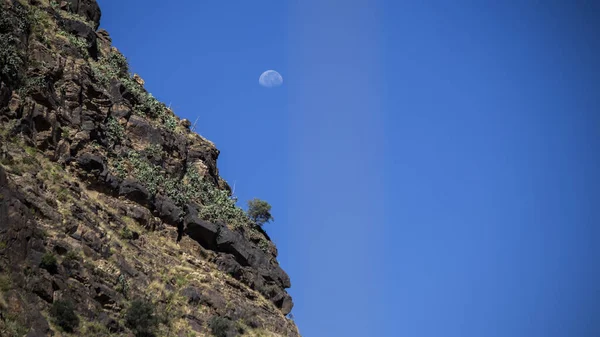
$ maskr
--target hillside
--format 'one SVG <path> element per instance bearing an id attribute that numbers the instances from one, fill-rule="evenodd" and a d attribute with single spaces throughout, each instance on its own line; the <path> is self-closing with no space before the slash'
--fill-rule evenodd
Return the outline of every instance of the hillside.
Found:
<path id="1" fill-rule="evenodd" d="M 95 0 L 48 1 L 44 0 L 0 0 L 0 336 L 300 336 L 293 320 L 286 317 L 294 305 L 286 290 L 292 283 L 277 261 L 277 250 L 266 233 L 238 207 L 227 183 L 219 174 L 217 163 L 219 152 L 215 145 L 195 132 L 188 120 L 178 118 L 170 109 L 146 91 L 141 77 L 130 73 L 126 58 L 112 44 L 108 31 L 98 30 L 101 12 Z"/>

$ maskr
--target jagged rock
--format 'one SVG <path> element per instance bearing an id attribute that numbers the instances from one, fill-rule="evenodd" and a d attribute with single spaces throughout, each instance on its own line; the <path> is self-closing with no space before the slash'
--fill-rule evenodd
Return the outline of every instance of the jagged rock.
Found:
<path id="1" fill-rule="evenodd" d="M 185 315 L 183 318 L 187 320 L 189 323 L 192 330 L 199 333 L 204 331 L 203 322 L 198 318 L 194 316 L 190 315 Z"/>
<path id="2" fill-rule="evenodd" d="M 62 26 L 67 32 L 84 39 L 88 44 L 87 48 L 89 55 L 95 59 L 97 58 L 98 45 L 97 47 L 97 36 L 95 30 L 90 27 L 81 21 L 68 19 L 64 18 L 61 22 Z"/>
<path id="3" fill-rule="evenodd" d="M 132 205 L 128 207 L 126 211 L 126 215 L 135 220 L 142 226 L 145 227 L 150 225 L 151 221 L 153 218 L 151 213 L 147 208 L 133 205 Z"/>
<path id="4" fill-rule="evenodd" d="M 182 126 L 187 129 L 189 129 L 192 125 L 192 123 L 187 119 L 181 119 L 179 123 Z"/>
<path id="5" fill-rule="evenodd" d="M 7 179 L 6 173 L 0 165 L 0 241 L 6 242 L 6 249 L 1 253 L 7 257 L 10 264 L 16 266 L 26 258 L 28 254 L 29 242 L 32 238 L 36 226 L 35 222 L 30 219 L 31 213 L 22 203 L 19 199 L 20 196 L 15 194 Z"/>
<path id="6" fill-rule="evenodd" d="M 68 244 L 59 241 L 54 244 L 54 251 L 59 255 L 63 255 L 70 251 L 72 249 Z"/>
<path id="7" fill-rule="evenodd" d="M 141 205 L 148 205 L 150 198 L 150 194 L 146 188 L 142 184 L 135 180 L 131 179 L 125 179 L 121 184 L 119 188 L 119 195 L 124 197 L 128 199 Z"/>
<path id="8" fill-rule="evenodd" d="M 95 0 L 64 0 L 69 4 L 65 7 L 74 13 L 78 14 L 91 21 L 94 23 L 94 29 L 97 29 L 99 25 L 101 16 L 101 12 L 100 8 Z"/>
<path id="9" fill-rule="evenodd" d="M 225 298 L 221 294 L 217 292 L 212 289 L 206 288 L 202 289 L 190 286 L 183 289 L 180 294 L 188 299 L 188 303 L 196 305 L 204 305 L 213 308 L 217 310 L 223 310 L 226 306 L 226 302 Z"/>
<path id="10" fill-rule="evenodd" d="M 167 197 L 165 197 L 159 194 L 155 198 L 154 205 L 157 211 L 160 218 L 165 222 L 170 225 L 177 226 L 181 221 L 183 215 L 183 211 L 181 208 L 177 207 L 174 201 Z"/>
<path id="11" fill-rule="evenodd" d="M 141 86 L 143 87 L 145 85 L 145 81 L 137 74 L 134 74 L 133 76 L 133 80 Z"/>
<path id="12" fill-rule="evenodd" d="M 162 145 L 163 141 L 160 130 L 153 126 L 145 119 L 137 115 L 133 115 L 129 120 L 127 126 L 127 131 L 131 136 L 133 142 L 133 146 L 135 149 L 140 151 L 145 149 L 149 144 Z"/>
<path id="13" fill-rule="evenodd" d="M 107 174 L 105 179 L 105 183 L 109 191 L 116 191 L 118 190 L 121 183 L 121 180 L 117 177 L 109 173 L 110 174 Z"/>
<path id="14" fill-rule="evenodd" d="M 70 155 L 70 144 L 67 140 L 63 139 L 62 140 L 61 139 L 56 147 L 55 152 L 53 159 L 54 161 L 58 161 L 62 163 L 66 162 L 66 161 Z"/>
<path id="15" fill-rule="evenodd" d="M 30 284 L 29 286 L 33 292 L 45 301 L 49 303 L 53 303 L 53 297 L 54 291 L 52 285 L 52 280 L 50 276 L 46 273 L 42 273 L 41 275 L 38 275 L 30 279 Z"/>
<path id="16" fill-rule="evenodd" d="M 218 226 L 209 222 L 201 220 L 196 215 L 192 214 L 188 214 L 184 220 L 184 233 L 207 249 L 215 249 L 215 241 L 218 234 Z"/>
<path id="17" fill-rule="evenodd" d="M 91 172 L 95 172 L 99 175 L 106 171 L 104 160 L 100 157 L 96 155 L 89 153 L 83 153 L 77 158 L 77 162 L 79 166 L 86 171 Z"/>
<path id="18" fill-rule="evenodd" d="M 94 287 L 95 294 L 94 299 L 101 304 L 103 308 L 110 308 L 114 306 L 120 297 L 115 291 L 101 284 L 96 284 Z"/>
<path id="19" fill-rule="evenodd" d="M 188 303 L 196 305 L 200 303 L 201 297 L 202 299 L 201 294 L 200 289 L 199 289 L 195 287 L 187 287 L 179 293 L 183 296 L 187 298 Z"/>
<path id="20" fill-rule="evenodd" d="M 111 106 L 110 111 L 110 116 L 114 118 L 127 118 L 131 115 L 132 111 L 132 109 L 128 106 L 124 104 L 120 103 L 115 103 Z"/>
<path id="21" fill-rule="evenodd" d="M 232 255 L 228 254 L 219 254 L 215 261 L 215 263 L 220 270 L 232 276 L 237 279 L 241 279 L 240 278 L 242 274 L 242 269 L 239 263 L 235 259 Z"/>
<path id="22" fill-rule="evenodd" d="M 103 56 L 105 56 L 109 54 L 111 48 L 112 40 L 109 33 L 105 30 L 103 29 L 99 29 L 96 33 L 98 44 L 98 46 L 99 50 Z"/>

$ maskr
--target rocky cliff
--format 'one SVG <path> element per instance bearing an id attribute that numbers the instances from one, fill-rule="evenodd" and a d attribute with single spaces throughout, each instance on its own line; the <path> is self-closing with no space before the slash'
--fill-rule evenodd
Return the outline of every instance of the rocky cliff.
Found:
<path id="1" fill-rule="evenodd" d="M 101 15 L 100 8 L 94 0 L 0 0 L 0 336 L 153 336 L 299 336 L 296 326 L 287 316 L 294 304 L 285 289 L 290 287 L 290 279 L 277 263 L 277 250 L 266 234 L 236 204 L 228 185 L 219 175 L 217 164 L 219 152 L 211 142 L 194 132 L 189 121 L 180 119 L 168 108 L 147 92 L 140 76 L 130 74 L 126 58 L 113 46 L 108 33 L 98 29 Z"/>

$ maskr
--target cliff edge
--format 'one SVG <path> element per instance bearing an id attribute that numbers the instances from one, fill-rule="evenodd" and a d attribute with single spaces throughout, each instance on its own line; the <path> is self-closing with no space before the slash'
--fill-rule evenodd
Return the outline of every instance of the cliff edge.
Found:
<path id="1" fill-rule="evenodd" d="M 137 75 L 130 74 L 126 58 L 113 46 L 108 32 L 98 29 L 101 13 L 95 0 L 48 1 L 44 0 L 0 0 L 0 336 L 70 336 L 300 336 L 294 322 L 285 316 L 292 310 L 292 299 L 285 290 L 291 286 L 290 279 L 277 262 L 277 251 L 267 234 L 238 207 L 225 180 L 220 177 L 217 167 L 219 151 L 213 144 L 192 130 L 190 121 L 181 119 L 144 89 L 144 81 Z"/>

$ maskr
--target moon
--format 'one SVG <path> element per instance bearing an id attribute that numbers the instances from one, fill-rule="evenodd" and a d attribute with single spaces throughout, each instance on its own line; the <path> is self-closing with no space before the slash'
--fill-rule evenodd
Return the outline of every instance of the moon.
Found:
<path id="1" fill-rule="evenodd" d="M 259 84 L 264 87 L 271 88 L 281 86 L 283 83 L 283 78 L 277 71 L 273 70 L 268 70 L 264 72 L 260 76 L 259 80 Z"/>

